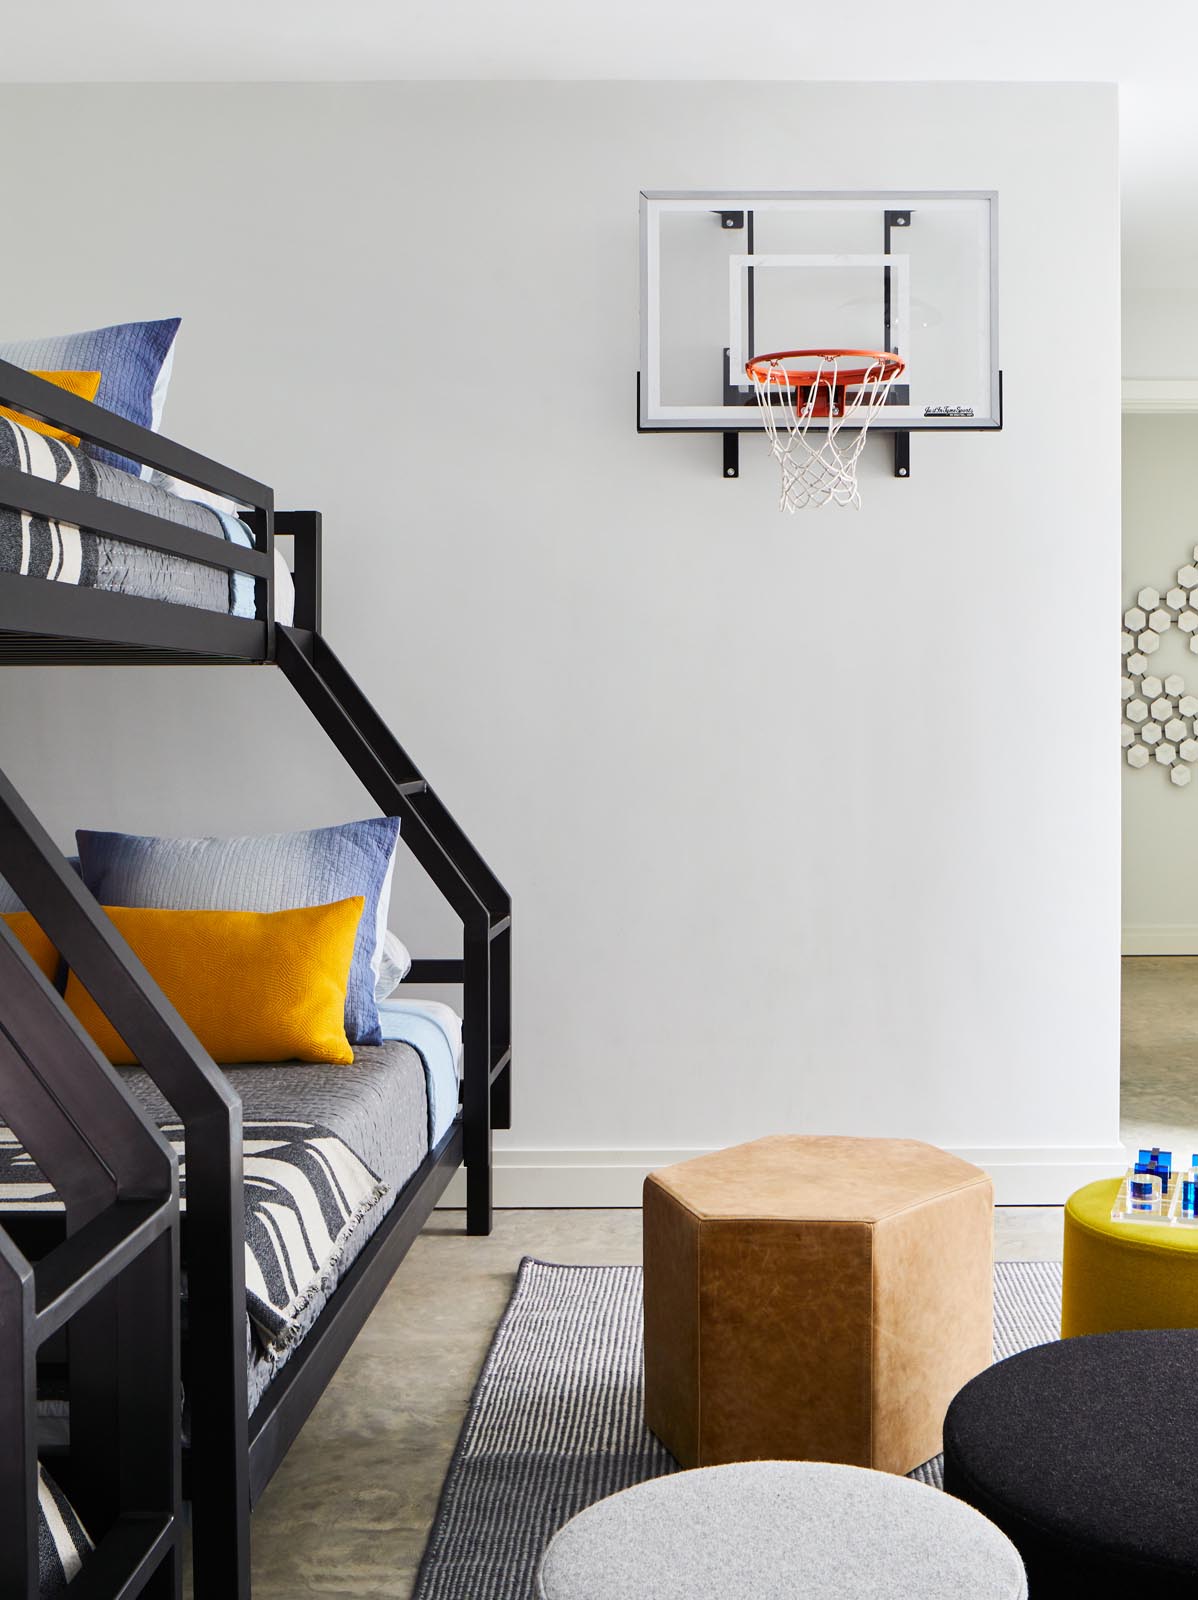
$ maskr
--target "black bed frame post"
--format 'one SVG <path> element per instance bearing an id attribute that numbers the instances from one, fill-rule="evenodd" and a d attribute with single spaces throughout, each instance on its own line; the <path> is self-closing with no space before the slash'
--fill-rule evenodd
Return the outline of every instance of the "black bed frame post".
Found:
<path id="1" fill-rule="evenodd" d="M 491 1052 L 491 1093 L 490 1116 L 492 1128 L 505 1130 L 511 1127 L 511 1064 L 512 1042 L 511 1005 L 511 926 L 509 913 L 508 926 L 492 939 L 490 976 Z"/>
<path id="2" fill-rule="evenodd" d="M 185 1262 L 189 1278 L 189 1349 L 203 1353 L 187 1373 L 192 1423 L 190 1461 L 195 1491 L 194 1560 L 196 1591 L 230 1600 L 247 1600 L 250 1592 L 247 1392 L 241 1110 L 236 1094 L 97 904 L 5 775 L 0 770 L 0 873 L 34 916 L 184 1123 L 188 1178 L 189 1247 Z M 87 1414 L 93 1396 L 110 1392 L 100 1369 L 115 1358 L 114 1329 L 119 1311 L 116 1286 L 97 1302 L 92 1340 L 71 1351 L 72 1383 Z M 62 1026 L 52 1059 L 59 1059 L 70 1029 L 82 1049 L 86 1038 L 60 1001 L 41 1008 Z M 78 1083 L 63 1103 L 87 1109 L 89 1139 L 99 1112 L 95 1092 Z M 6 988 L 2 1034 L 25 1015 Z M 51 1163 L 46 1162 L 72 1222 L 73 1200 Z M 122 1151 L 130 1135 L 127 1127 L 113 1134 L 114 1150 Z M 112 1073 L 91 1047 L 93 1070 Z M 18 1133 L 38 1160 L 39 1153 L 14 1117 Z"/>
<path id="3" fill-rule="evenodd" d="M 0 1227 L 0 1594 L 13 1600 L 38 1600 L 36 1405 L 36 1346 L 34 1334 L 34 1284 L 32 1267 Z"/>
<path id="4" fill-rule="evenodd" d="M 294 541 L 294 628 L 315 634 L 321 631 L 322 605 L 322 515 L 315 511 L 275 512 L 274 529 L 277 536 L 292 537 Z"/>
<path id="5" fill-rule="evenodd" d="M 193 1505 L 193 1567 L 195 1596 L 224 1596 L 231 1600 L 250 1600 L 250 1528 L 248 1391 L 241 1110 L 237 1107 L 215 1108 L 212 1117 L 186 1125 L 188 1244 L 185 1261 L 189 1284 L 188 1358 L 184 1378 L 190 1404 L 189 1495 Z"/>
<path id="6" fill-rule="evenodd" d="M 491 1090 L 490 1076 L 491 1044 L 491 954 L 490 921 L 484 910 L 470 916 L 464 925 L 463 1024 L 463 1092 L 464 1158 L 467 1190 L 466 1231 L 472 1235 L 487 1235 L 491 1232 L 493 1216 Z"/>

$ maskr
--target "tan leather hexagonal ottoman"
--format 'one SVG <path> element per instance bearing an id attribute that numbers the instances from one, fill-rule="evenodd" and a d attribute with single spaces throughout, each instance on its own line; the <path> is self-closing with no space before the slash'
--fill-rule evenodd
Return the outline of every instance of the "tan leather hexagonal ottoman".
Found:
<path id="1" fill-rule="evenodd" d="M 992 1361 L 993 1192 L 985 1172 L 943 1151 L 916 1141 L 778 1135 L 678 1164 L 650 1174 L 644 1186 L 645 1399 L 646 1423 L 685 1468 L 760 1459 L 822 1459 L 904 1474 L 939 1453 L 946 1406 L 962 1386 Z"/>

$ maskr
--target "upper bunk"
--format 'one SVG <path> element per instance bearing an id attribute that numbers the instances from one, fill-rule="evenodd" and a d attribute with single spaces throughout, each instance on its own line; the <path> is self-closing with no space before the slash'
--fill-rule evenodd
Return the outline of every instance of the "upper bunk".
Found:
<path id="1" fill-rule="evenodd" d="M 276 512 L 271 488 L 9 362 L 0 362 L 0 665 L 277 664 L 321 727 L 384 814 L 401 817 L 404 842 L 464 925 L 464 955 L 413 963 L 412 981 L 459 984 L 487 998 L 474 1006 L 475 1057 L 487 1057 L 481 1088 L 497 1126 L 507 1124 L 510 1074 L 510 895 L 321 634 L 321 517 L 314 511 Z M 79 550 L 81 538 L 105 550 L 110 572 L 102 585 L 80 583 L 80 571 L 61 560 L 62 549 Z M 152 557 L 153 581 L 129 593 L 130 553 Z M 31 418 L 70 437 L 51 438 L 26 426 Z M 77 446 L 79 440 L 122 463 L 114 466 Z M 292 542 L 290 567 L 276 550 L 276 539 Z M 29 553 L 41 539 L 43 573 Z M 138 465 L 163 476 L 159 483 L 137 474 Z M 58 565 L 49 571 L 44 549 L 54 548 Z"/>
<path id="2" fill-rule="evenodd" d="M 0 540 L 0 664 L 265 663 L 276 660 L 276 616 L 307 634 L 319 627 L 319 518 L 310 512 L 276 515 L 270 487 L 128 420 L 19 367 L 0 360 L 0 487 L 0 521 L 8 520 L 7 538 Z M 76 440 L 162 475 L 177 492 L 93 457 Z M 295 540 L 294 579 L 276 558 L 276 534 Z M 124 583 L 111 575 L 114 565 L 133 571 L 139 561 L 151 581 Z M 78 558 L 81 548 L 105 558 L 108 575 L 98 575 Z M 68 437 L 56 439 L 22 425 L 32 418 Z M 33 559 L 38 538 L 50 561 Z"/>

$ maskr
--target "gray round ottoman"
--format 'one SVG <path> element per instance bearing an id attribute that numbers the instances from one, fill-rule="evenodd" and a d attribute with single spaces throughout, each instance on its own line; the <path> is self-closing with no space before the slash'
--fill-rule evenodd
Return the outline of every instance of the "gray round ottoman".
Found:
<path id="1" fill-rule="evenodd" d="M 752 1462 L 694 1470 L 651 1480 L 602 1501 L 582 1512 L 557 1533 L 540 1564 L 537 1593 L 541 1600 L 767 1600 L 991 1600 L 1025 1600 L 1027 1589 L 1022 1562 L 1013 1544 L 978 1512 L 940 1491 L 902 1477 L 844 1465 L 806 1462 Z"/>

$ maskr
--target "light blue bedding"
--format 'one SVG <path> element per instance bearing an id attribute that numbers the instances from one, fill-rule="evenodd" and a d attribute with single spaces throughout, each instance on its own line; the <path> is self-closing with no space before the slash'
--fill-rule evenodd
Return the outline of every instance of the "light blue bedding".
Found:
<path id="1" fill-rule="evenodd" d="M 407 1000 L 392 998 L 377 1002 L 383 1040 L 404 1041 L 418 1052 L 425 1064 L 429 1118 L 429 1146 L 435 1146 L 448 1130 L 458 1111 L 462 1043 L 461 1020 L 449 1007 L 438 1002 L 416 999 Z"/>
<path id="2" fill-rule="evenodd" d="M 255 591 L 255 579 L 246 573 L 231 573 L 230 577 L 231 595 L 230 614 L 242 618 L 253 618 L 256 614 Z M 253 548 L 253 538 L 247 525 L 237 517 L 214 507 L 213 512 L 220 520 L 227 542 L 246 548 Z"/>

